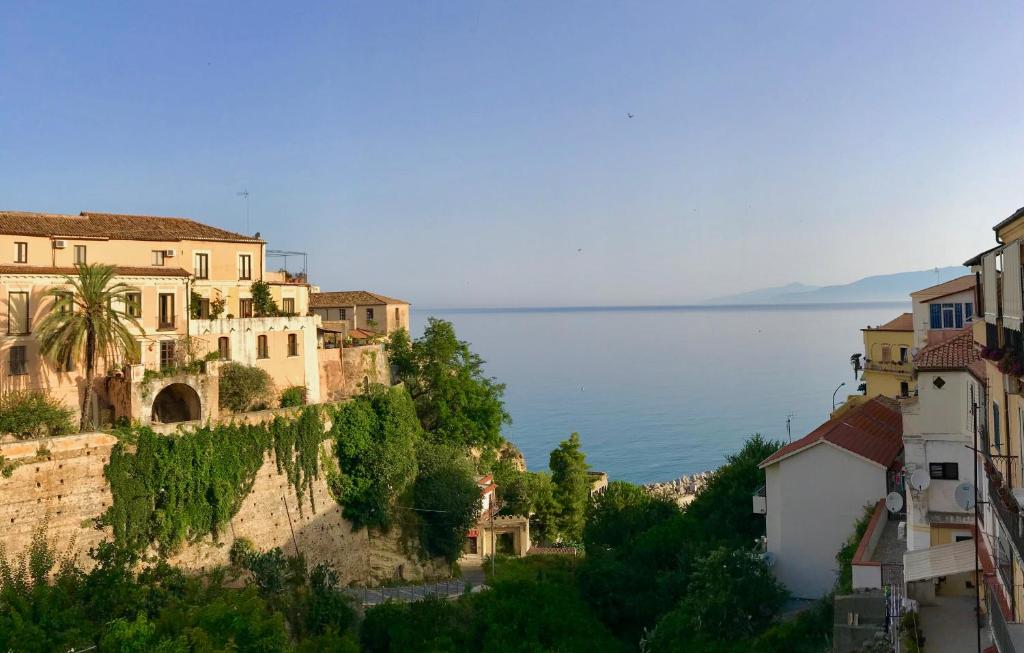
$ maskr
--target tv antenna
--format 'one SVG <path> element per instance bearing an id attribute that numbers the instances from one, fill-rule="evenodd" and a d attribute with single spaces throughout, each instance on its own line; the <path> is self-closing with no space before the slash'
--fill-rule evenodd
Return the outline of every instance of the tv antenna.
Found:
<path id="1" fill-rule="evenodd" d="M 250 227 L 250 205 L 249 201 L 250 193 L 246 188 L 241 191 L 236 193 L 236 196 L 244 197 L 246 209 L 245 224 L 244 233 L 248 235 Z"/>
<path id="2" fill-rule="evenodd" d="M 791 427 L 792 423 L 792 419 L 796 414 L 791 413 L 786 415 L 786 427 L 788 439 L 788 442 L 792 443 Z"/>
<path id="3" fill-rule="evenodd" d="M 940 271 L 939 267 L 935 266 L 934 271 L 936 275 L 936 280 L 938 284 L 940 281 Z"/>

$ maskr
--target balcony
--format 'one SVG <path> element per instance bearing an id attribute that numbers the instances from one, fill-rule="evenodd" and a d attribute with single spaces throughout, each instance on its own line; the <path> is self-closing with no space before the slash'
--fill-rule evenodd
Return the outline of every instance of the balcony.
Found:
<path id="1" fill-rule="evenodd" d="M 988 497 L 994 511 L 1002 524 L 1004 532 L 1008 535 L 1013 546 L 1016 550 L 1018 557 L 1024 557 L 1024 521 L 1019 504 L 1009 489 L 1003 482 L 1003 476 L 987 462 L 986 471 L 989 492 Z"/>
<path id="2" fill-rule="evenodd" d="M 767 514 L 766 486 L 762 485 L 759 489 L 754 492 L 752 499 L 753 514 Z"/>
<path id="3" fill-rule="evenodd" d="M 883 361 L 865 360 L 863 369 L 867 371 L 891 373 L 904 374 L 910 375 L 912 371 L 911 365 L 909 360 L 904 362 L 892 361 Z"/>

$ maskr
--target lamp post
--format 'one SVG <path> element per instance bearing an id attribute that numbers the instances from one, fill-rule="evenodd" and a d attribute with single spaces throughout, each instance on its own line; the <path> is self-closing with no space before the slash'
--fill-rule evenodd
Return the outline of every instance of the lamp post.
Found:
<path id="1" fill-rule="evenodd" d="M 835 401 L 836 395 L 841 388 L 847 384 L 843 382 L 839 384 L 833 393 L 832 398 L 832 412 L 834 412 L 836 408 L 835 403 Z"/>

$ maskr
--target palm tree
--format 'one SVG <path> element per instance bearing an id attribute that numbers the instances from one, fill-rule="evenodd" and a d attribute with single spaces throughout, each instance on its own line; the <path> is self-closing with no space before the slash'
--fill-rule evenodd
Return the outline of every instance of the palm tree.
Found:
<path id="1" fill-rule="evenodd" d="M 139 354 L 138 336 L 128 329 L 132 326 L 144 333 L 137 319 L 125 312 L 126 293 L 137 290 L 121 282 L 114 282 L 116 271 L 112 265 L 77 265 L 78 275 L 65 277 L 66 288 L 52 288 L 45 294 L 54 300 L 54 310 L 41 320 L 36 331 L 42 354 L 60 367 L 65 367 L 71 362 L 84 361 L 86 390 L 83 398 L 80 427 L 84 430 L 90 422 L 90 413 L 95 394 L 94 381 L 97 362 L 101 357 L 108 365 L 121 360 L 137 361 Z"/>

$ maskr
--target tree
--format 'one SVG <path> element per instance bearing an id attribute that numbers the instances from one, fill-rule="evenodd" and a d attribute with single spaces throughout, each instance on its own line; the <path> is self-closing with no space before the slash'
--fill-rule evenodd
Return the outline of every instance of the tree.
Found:
<path id="1" fill-rule="evenodd" d="M 552 451 L 550 455 L 549 466 L 552 473 L 551 477 L 554 487 L 554 497 L 558 510 L 555 524 L 557 533 L 562 539 L 578 543 L 582 538 L 587 506 L 589 500 L 591 484 L 587 472 L 589 467 L 585 461 L 585 455 L 580 449 L 580 439 L 578 433 L 572 433 L 569 439 L 561 442 L 558 448 Z"/>
<path id="2" fill-rule="evenodd" d="M 415 479 L 417 470 L 416 448 L 423 435 L 411 399 L 404 388 L 383 389 L 371 387 L 369 394 L 362 395 L 337 408 L 333 416 L 332 434 L 335 440 L 340 472 L 330 482 L 336 499 L 344 506 L 344 516 L 358 526 L 391 527 L 394 500 L 406 491 Z"/>
<path id="3" fill-rule="evenodd" d="M 77 276 L 66 276 L 64 282 L 68 288 L 52 288 L 45 294 L 54 301 L 54 309 L 42 319 L 36 331 L 42 354 L 60 368 L 67 368 L 69 363 L 84 361 L 85 371 L 85 392 L 82 401 L 80 426 L 83 430 L 96 421 L 91 411 L 95 396 L 94 382 L 97 363 L 101 359 L 110 367 L 123 360 L 131 362 L 139 359 L 139 345 L 129 326 L 144 336 L 144 331 L 138 321 L 123 309 L 128 305 L 126 294 L 135 290 L 126 284 L 114 281 L 116 270 L 113 266 L 98 264 L 77 266 Z"/>
<path id="4" fill-rule="evenodd" d="M 253 312 L 256 317 L 270 317 L 279 315 L 280 311 L 271 293 L 269 284 L 263 281 L 254 281 L 250 287 L 253 304 Z"/>
<path id="5" fill-rule="evenodd" d="M 504 385 L 483 374 L 484 361 L 469 349 L 469 343 L 457 339 L 453 324 L 431 317 L 422 337 L 412 341 L 403 329 L 392 334 L 386 347 L 390 362 L 394 366 L 398 380 L 404 382 L 414 400 L 417 414 L 424 429 L 434 441 L 473 446 L 498 446 L 502 443 L 501 426 L 512 421 L 503 404 Z"/>
<path id="6" fill-rule="evenodd" d="M 475 480 L 472 466 L 464 454 L 454 448 L 424 443 L 419 450 L 419 472 L 413 487 L 414 505 L 421 519 L 420 540 L 424 551 L 430 556 L 442 556 L 453 563 L 460 555 L 467 531 L 476 521 L 480 513 L 481 505 L 480 490 Z"/>
<path id="7" fill-rule="evenodd" d="M 637 537 L 657 524 L 680 515 L 679 507 L 671 500 L 653 496 L 642 487 L 622 481 L 612 481 L 603 492 L 595 496 L 588 509 L 583 539 L 587 553 L 619 549 L 634 541 Z"/>
<path id="8" fill-rule="evenodd" d="M 234 412 L 243 412 L 249 410 L 265 408 L 270 402 L 272 396 L 273 382 L 268 372 L 261 368 L 245 365 L 241 363 L 232 362 L 223 365 L 220 369 L 218 394 L 220 406 L 225 407 Z"/>
<path id="9" fill-rule="evenodd" d="M 731 550 L 720 546 L 697 561 L 685 595 L 677 607 L 658 622 L 652 650 L 657 652 L 707 650 L 749 650 L 749 648 L 713 647 L 713 643 L 724 642 L 731 645 L 759 634 L 771 625 L 788 596 L 787 591 L 779 584 L 760 556 L 746 550 Z"/>

